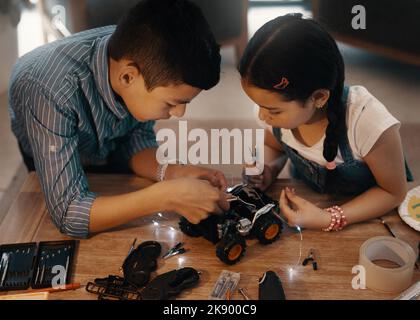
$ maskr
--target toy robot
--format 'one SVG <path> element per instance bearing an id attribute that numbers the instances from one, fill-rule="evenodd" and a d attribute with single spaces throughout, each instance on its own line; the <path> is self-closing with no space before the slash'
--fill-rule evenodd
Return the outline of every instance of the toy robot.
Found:
<path id="1" fill-rule="evenodd" d="M 230 209 L 226 212 L 220 215 L 212 215 L 208 218 L 202 221 L 196 226 L 183 217 L 180 220 L 179 224 L 182 232 L 191 237 L 203 237 L 216 245 L 216 254 L 219 259 L 227 264 L 232 265 L 238 262 L 244 254 L 246 249 L 246 244 L 245 237 L 255 237 L 263 244 L 271 244 L 279 238 L 282 228 L 282 223 L 278 215 L 279 209 L 278 203 L 259 190 L 247 185 L 241 184 L 228 189 L 228 194 L 232 197 L 228 200 L 231 202 Z"/>

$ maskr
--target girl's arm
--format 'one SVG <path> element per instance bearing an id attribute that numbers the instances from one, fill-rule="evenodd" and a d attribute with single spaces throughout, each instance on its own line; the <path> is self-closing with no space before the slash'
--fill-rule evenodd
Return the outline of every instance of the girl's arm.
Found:
<path id="1" fill-rule="evenodd" d="M 349 224 L 355 223 L 381 216 L 398 206 L 405 198 L 407 191 L 407 187 L 405 165 L 400 135 L 397 124 L 384 132 L 364 160 L 369 167 L 376 180 L 377 185 L 360 195 L 344 204 L 342 208 Z M 287 189 L 282 191 L 280 198 L 280 207 L 287 218 L 290 225 L 313 229 L 322 229 L 328 227 L 330 222 L 330 218 L 323 209 L 318 207 L 295 194 L 293 190 Z"/>
<path id="2" fill-rule="evenodd" d="M 407 180 L 402 146 L 398 124 L 385 131 L 368 154 L 364 159 L 375 178 L 377 186 L 370 189 L 342 206 L 349 223 L 355 223 L 383 215 L 398 206 L 404 199 L 407 193 Z"/>

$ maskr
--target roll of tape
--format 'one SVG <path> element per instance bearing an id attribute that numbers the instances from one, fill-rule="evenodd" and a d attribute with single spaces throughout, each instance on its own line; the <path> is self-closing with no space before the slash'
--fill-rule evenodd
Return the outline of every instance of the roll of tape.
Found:
<path id="1" fill-rule="evenodd" d="M 413 249 L 405 241 L 391 237 L 380 236 L 369 239 L 360 247 L 359 258 L 359 264 L 365 268 L 366 282 L 366 286 L 370 289 L 383 292 L 398 293 L 408 288 L 411 284 L 416 257 Z M 400 266 L 396 268 L 386 268 L 379 266 L 374 263 L 375 260 L 387 260 L 395 263 Z"/>

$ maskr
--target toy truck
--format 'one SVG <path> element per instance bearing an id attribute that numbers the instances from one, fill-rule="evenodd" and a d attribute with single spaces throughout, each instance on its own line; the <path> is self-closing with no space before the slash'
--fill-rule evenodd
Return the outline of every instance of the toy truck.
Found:
<path id="1" fill-rule="evenodd" d="M 277 240 L 281 233 L 283 225 L 279 215 L 279 204 L 261 191 L 245 184 L 240 184 L 228 189 L 228 194 L 231 194 L 230 205 L 230 209 L 222 214 L 215 214 L 195 225 L 191 223 L 182 216 L 179 223 L 181 231 L 190 237 L 199 237 L 201 236 L 216 245 L 216 256 L 223 262 L 230 265 L 237 263 L 243 256 L 246 250 L 246 238 L 253 237 L 258 239 L 261 244 L 270 244 Z"/>

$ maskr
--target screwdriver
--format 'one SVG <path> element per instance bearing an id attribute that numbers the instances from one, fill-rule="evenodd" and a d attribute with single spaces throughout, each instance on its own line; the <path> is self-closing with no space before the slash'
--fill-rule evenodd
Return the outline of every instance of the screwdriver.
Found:
<path id="1" fill-rule="evenodd" d="M 1 287 L 5 286 L 4 285 L 4 284 L 8 270 L 9 263 L 10 261 L 10 255 L 6 253 L 3 253 L 2 258 L 2 269 L 4 264 L 5 265 L 3 271 L 1 283 Z"/>

